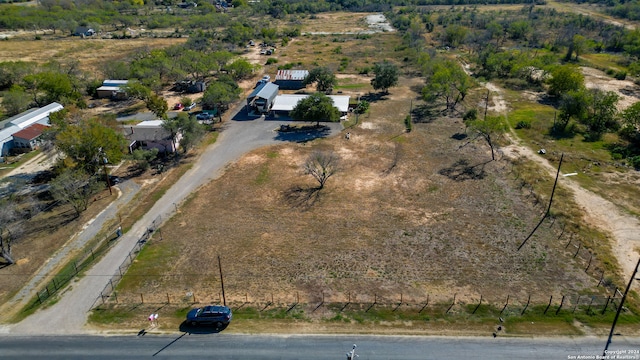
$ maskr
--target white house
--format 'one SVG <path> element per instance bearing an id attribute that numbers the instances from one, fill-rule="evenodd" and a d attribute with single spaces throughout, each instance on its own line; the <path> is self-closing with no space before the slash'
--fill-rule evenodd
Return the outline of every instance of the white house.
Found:
<path id="1" fill-rule="evenodd" d="M 310 95 L 292 94 L 283 94 L 275 97 L 274 103 L 271 110 L 277 113 L 289 115 L 287 114 L 297 105 L 299 101 L 308 97 Z M 329 95 L 329 98 L 331 98 L 335 107 L 340 111 L 341 117 L 346 116 L 349 110 L 349 104 L 350 96 L 344 95 Z"/>
<path id="2" fill-rule="evenodd" d="M 54 112 L 64 109 L 62 105 L 54 102 L 41 108 L 30 109 L 22 113 L 3 121 L 4 125 L 4 129 L 0 129 L 0 159 L 9 154 L 11 150 L 15 145 L 14 139 L 13 135 L 18 132 L 35 124 L 49 125 L 49 115 Z"/>
<path id="3" fill-rule="evenodd" d="M 171 136 L 171 133 L 162 126 L 163 120 L 151 120 L 141 122 L 133 126 L 125 127 L 125 136 L 129 139 L 130 143 L 129 148 L 130 152 L 136 149 L 140 148 L 145 150 L 149 150 L 155 148 L 159 150 L 159 152 L 176 152 L 179 146 L 182 136 L 179 132 L 173 140 Z"/>

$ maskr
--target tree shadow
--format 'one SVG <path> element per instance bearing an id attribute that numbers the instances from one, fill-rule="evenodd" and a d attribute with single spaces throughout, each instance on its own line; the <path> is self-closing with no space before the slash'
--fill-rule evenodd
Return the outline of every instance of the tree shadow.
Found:
<path id="1" fill-rule="evenodd" d="M 451 136 L 452 139 L 458 140 L 460 141 L 465 139 L 468 138 L 468 134 L 464 133 L 456 133 Z"/>
<path id="2" fill-rule="evenodd" d="M 374 93 L 370 92 L 366 94 L 359 97 L 361 101 L 366 101 L 370 103 L 387 100 L 389 94 L 384 92 L 378 92 Z"/>
<path id="3" fill-rule="evenodd" d="M 321 188 L 319 187 L 304 188 L 300 186 L 295 186 L 284 192 L 285 201 L 293 207 L 298 208 L 309 209 L 317 202 L 320 196 L 320 192 Z"/>
<path id="4" fill-rule="evenodd" d="M 441 169 L 438 173 L 458 182 L 469 180 L 479 180 L 483 179 L 486 175 L 484 168 L 486 164 L 490 163 L 492 160 L 481 163 L 474 165 L 469 165 L 468 160 L 462 159 L 455 162 L 454 164 L 447 168 Z"/>
<path id="5" fill-rule="evenodd" d="M 439 117 L 443 115 L 443 111 L 435 104 L 425 104 L 414 107 L 411 114 L 414 123 L 430 123 Z"/>
<path id="6" fill-rule="evenodd" d="M 277 131 L 277 135 L 275 136 L 275 140 L 280 141 L 292 142 L 301 143 L 307 142 L 315 139 L 328 137 L 331 133 L 331 129 L 327 126 L 322 125 L 318 126 L 313 125 L 299 128 L 291 128 Z"/>

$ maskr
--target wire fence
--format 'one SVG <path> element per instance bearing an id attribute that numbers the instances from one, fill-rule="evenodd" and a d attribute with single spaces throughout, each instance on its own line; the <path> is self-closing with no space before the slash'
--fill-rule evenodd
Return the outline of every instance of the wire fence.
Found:
<path id="1" fill-rule="evenodd" d="M 160 214 L 150 225 L 142 236 L 139 238 L 134 247 L 128 254 L 122 263 L 118 268 L 118 272 L 113 275 L 94 303 L 93 307 L 101 299 L 104 304 L 105 299 L 110 298 L 112 294 L 116 297 L 115 289 L 117 285 L 122 279 L 124 275 L 135 259 L 138 253 L 140 252 L 151 236 L 158 228 L 162 222 L 162 217 Z"/>
<path id="2" fill-rule="evenodd" d="M 337 293 L 329 290 L 314 294 L 300 294 L 300 292 L 253 297 L 246 293 L 242 294 L 202 293 L 189 292 L 184 294 L 153 292 L 149 293 L 113 292 L 108 296 L 104 296 L 96 307 L 121 305 L 134 306 L 144 305 L 163 306 L 169 305 L 182 306 L 196 306 L 202 304 L 225 304 L 234 310 L 250 307 L 259 311 L 286 309 L 286 313 L 296 309 L 311 313 L 327 310 L 332 312 L 389 310 L 418 314 L 426 313 L 433 314 L 472 314 L 489 312 L 506 316 L 523 316 L 528 313 L 551 315 L 557 315 L 569 313 L 594 315 L 615 312 L 619 306 L 622 295 L 617 289 L 609 295 L 598 294 L 594 295 L 555 295 L 543 296 L 539 294 L 525 297 L 508 296 L 502 299 L 480 296 L 462 299 L 455 294 L 448 296 L 442 294 L 422 297 L 408 297 L 401 293 L 383 296 L 375 294 Z"/>
<path id="3" fill-rule="evenodd" d="M 36 297 L 30 307 L 38 306 L 54 295 L 63 288 L 82 271 L 92 266 L 95 260 L 110 250 L 112 246 L 116 244 L 116 240 L 122 235 L 119 224 L 116 224 L 107 230 L 107 235 L 99 240 L 97 245 L 84 252 L 74 260 L 69 263 L 46 284 L 43 289 L 36 292 Z M 138 241 L 135 247 L 128 255 L 123 264 L 119 267 L 120 273 L 124 273 L 128 267 L 123 267 L 124 264 L 130 265 L 133 260 L 144 244 L 161 223 L 161 216 L 158 216 L 152 223 L 145 233 Z"/>

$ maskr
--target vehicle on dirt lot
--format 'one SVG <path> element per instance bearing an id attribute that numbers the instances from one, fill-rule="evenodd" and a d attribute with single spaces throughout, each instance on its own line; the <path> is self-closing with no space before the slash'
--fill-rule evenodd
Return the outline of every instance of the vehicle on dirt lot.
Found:
<path id="1" fill-rule="evenodd" d="M 184 106 L 180 103 L 179 103 L 175 104 L 175 105 L 173 109 L 175 110 L 179 110 L 183 109 Z"/>
<path id="2" fill-rule="evenodd" d="M 213 115 L 209 113 L 200 113 L 196 115 L 196 119 L 199 120 L 211 120 L 213 117 Z"/>
<path id="3" fill-rule="evenodd" d="M 194 326 L 207 324 L 214 325 L 219 328 L 230 323 L 232 316 L 231 309 L 226 306 L 216 305 L 209 305 L 201 308 L 197 308 L 190 310 L 186 317 L 187 323 Z"/>
<path id="4" fill-rule="evenodd" d="M 188 106 L 184 107 L 183 111 L 189 111 L 196 107 L 196 103 L 194 102 L 193 102 Z"/>

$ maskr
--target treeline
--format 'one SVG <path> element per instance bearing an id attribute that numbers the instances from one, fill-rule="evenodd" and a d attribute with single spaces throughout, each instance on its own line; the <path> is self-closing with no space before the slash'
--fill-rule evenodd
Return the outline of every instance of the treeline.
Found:
<path id="1" fill-rule="evenodd" d="M 529 89 L 547 92 L 547 101 L 558 109 L 558 117 L 549 131 L 550 135 L 563 137 L 581 134 L 588 141 L 600 141 L 605 133 L 617 132 L 621 143 L 609 145 L 614 158 L 626 158 L 635 168 L 640 166 L 640 101 L 621 113 L 617 111 L 618 96 L 612 92 L 586 88 L 582 74 L 577 66 L 584 54 L 603 51 L 618 52 L 624 64 L 619 64 L 636 75 L 640 68 L 640 31 L 630 31 L 585 16 L 526 6 L 519 11 L 505 11 L 481 12 L 471 8 L 439 10 L 433 11 L 410 6 L 386 14 L 402 33 L 405 46 L 410 55 L 404 60 L 413 62 L 420 74 L 425 77 L 425 85 L 422 90 L 423 97 L 433 108 L 444 107 L 444 111 L 463 115 L 466 123 L 476 126 L 483 125 L 482 132 L 497 131 L 475 121 L 477 109 L 457 109 L 474 84 L 474 79 L 463 70 L 463 65 L 480 80 L 495 79 L 515 90 Z M 462 54 L 462 62 L 453 60 L 451 49 L 457 50 L 454 54 Z M 611 72 L 616 78 L 625 79 L 626 71 Z M 526 128 L 531 124 L 518 124 Z"/>
<path id="2" fill-rule="evenodd" d="M 143 26 L 148 29 L 169 28 L 173 27 L 187 29 L 213 28 L 223 26 L 228 16 L 213 4 L 203 1 L 196 1 L 198 6 L 186 9 L 175 6 L 178 0 L 165 0 L 156 2 L 137 0 L 126 1 L 78 0 L 41 0 L 39 6 L 29 7 L 6 4 L 0 6 L 0 29 L 19 30 L 49 29 L 70 33 L 78 26 L 90 26 L 97 31 L 109 29 L 110 31 L 133 26 Z M 387 12 L 394 6 L 459 5 L 486 4 L 523 4 L 532 2 L 525 0 L 323 0 L 317 1 L 295 0 L 265 0 L 253 3 L 243 0 L 236 0 L 228 2 L 234 6 L 233 12 L 249 15 L 268 15 L 278 19 L 295 14 L 313 14 L 332 11 Z M 545 0 L 537 0 L 538 4 Z"/>

